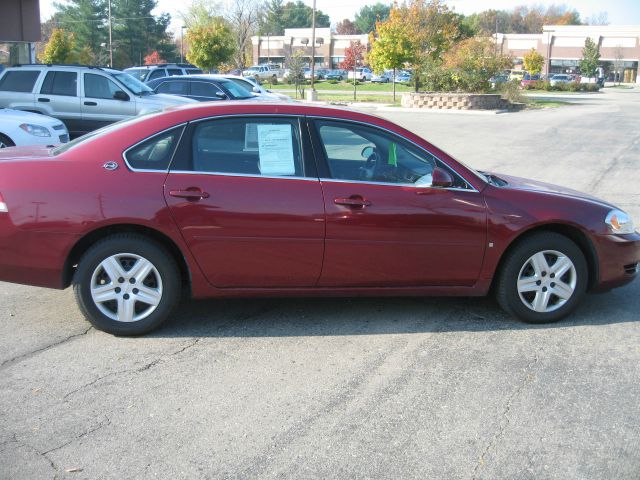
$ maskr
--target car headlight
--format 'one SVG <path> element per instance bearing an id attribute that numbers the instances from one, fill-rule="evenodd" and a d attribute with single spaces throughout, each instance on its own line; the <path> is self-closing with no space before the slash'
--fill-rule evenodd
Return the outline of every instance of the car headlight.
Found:
<path id="1" fill-rule="evenodd" d="M 40 137 L 50 137 L 51 135 L 50 131 L 45 127 L 37 125 L 24 123 L 24 124 L 19 125 L 19 128 L 32 135 Z"/>
<path id="2" fill-rule="evenodd" d="M 614 234 L 630 234 L 634 233 L 635 229 L 634 224 L 630 216 L 624 212 L 620 210 L 615 209 L 610 211 L 606 216 L 605 221 L 610 231 Z"/>

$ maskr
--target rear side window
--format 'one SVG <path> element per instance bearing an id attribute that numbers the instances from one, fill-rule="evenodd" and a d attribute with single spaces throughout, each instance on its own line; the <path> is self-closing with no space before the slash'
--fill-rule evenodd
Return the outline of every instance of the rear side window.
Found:
<path id="1" fill-rule="evenodd" d="M 220 93 L 225 93 L 214 84 L 210 83 L 202 82 L 191 82 L 191 95 L 193 96 L 206 97 L 208 98 L 221 99 L 215 94 Z"/>
<path id="2" fill-rule="evenodd" d="M 165 71 L 164 69 L 156 69 L 151 72 L 147 80 L 148 81 L 158 78 L 161 78 L 166 76 Z"/>
<path id="3" fill-rule="evenodd" d="M 7 91 L 28 93 L 32 92 L 36 81 L 40 74 L 40 71 L 7 71 L 0 81 L 0 91 Z"/>
<path id="4" fill-rule="evenodd" d="M 169 76 L 175 76 L 182 75 L 182 70 L 178 69 L 174 69 L 168 68 L 167 71 Z"/>
<path id="5" fill-rule="evenodd" d="M 162 93 L 178 95 L 188 95 L 188 83 L 183 81 L 167 81 L 161 83 L 157 89 L 157 93 Z"/>
<path id="6" fill-rule="evenodd" d="M 77 80 L 78 74 L 75 72 L 51 71 L 47 73 L 47 74 L 41 88 L 40 93 L 43 94 L 70 96 L 77 96 Z"/>
<path id="7" fill-rule="evenodd" d="M 137 145 L 126 152 L 125 157 L 128 164 L 131 168 L 138 170 L 159 170 L 164 171 L 168 170 L 170 162 L 180 138 L 183 127 L 178 127 L 155 136 Z"/>

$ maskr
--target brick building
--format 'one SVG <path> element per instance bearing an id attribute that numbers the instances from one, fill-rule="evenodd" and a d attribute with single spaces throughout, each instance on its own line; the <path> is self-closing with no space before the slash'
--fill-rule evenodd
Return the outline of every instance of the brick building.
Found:
<path id="1" fill-rule="evenodd" d="M 598 45 L 601 55 L 600 62 L 608 80 L 613 80 L 616 71 L 622 81 L 629 83 L 640 82 L 639 64 L 640 60 L 640 26 L 563 26 L 543 26 L 543 34 L 498 34 L 496 41 L 497 45 L 503 53 L 511 54 L 516 60 L 516 64 L 521 64 L 524 54 L 534 48 L 545 58 L 545 64 L 544 73 L 574 73 L 578 67 L 586 39 L 590 38 Z"/>
<path id="2" fill-rule="evenodd" d="M 274 63 L 286 67 L 288 56 L 297 51 L 302 51 L 310 65 L 312 46 L 312 28 L 296 28 L 294 29 L 285 29 L 285 34 L 280 36 L 252 36 L 253 58 L 253 64 Z M 316 28 L 315 36 L 316 40 L 315 63 L 317 67 L 337 68 L 344 58 L 345 50 L 349 46 L 351 41 L 360 41 L 364 46 L 368 45 L 368 35 L 337 35 L 331 32 L 331 28 Z"/>

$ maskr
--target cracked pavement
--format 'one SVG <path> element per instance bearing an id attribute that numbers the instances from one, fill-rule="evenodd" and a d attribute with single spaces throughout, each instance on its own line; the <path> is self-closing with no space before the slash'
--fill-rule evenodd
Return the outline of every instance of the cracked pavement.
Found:
<path id="1" fill-rule="evenodd" d="M 164 328 L 143 338 L 116 338 L 89 327 L 76 308 L 71 290 L 57 291 L 0 283 L 0 479 L 232 478 L 469 479 L 637 479 L 640 469 L 640 281 L 603 295 L 589 295 L 574 316 L 558 324 L 539 326 L 522 324 L 502 313 L 492 299 L 424 298 L 210 300 L 186 303 Z M 609 92 L 578 105 L 551 110 L 491 116 L 393 112 L 384 114 L 474 166 L 549 181 L 592 192 L 625 208 L 640 222 L 640 149 L 637 132 L 640 90 Z"/>

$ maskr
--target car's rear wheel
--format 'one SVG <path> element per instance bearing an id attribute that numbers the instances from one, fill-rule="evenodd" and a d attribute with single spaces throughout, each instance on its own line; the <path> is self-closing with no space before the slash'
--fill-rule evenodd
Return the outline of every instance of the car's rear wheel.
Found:
<path id="1" fill-rule="evenodd" d="M 141 235 L 133 234 L 118 234 L 106 238 L 96 243 L 82 256 L 73 280 L 75 294 L 79 307 L 87 319 L 98 329 L 117 335 L 140 335 L 155 329 L 169 317 L 180 301 L 181 281 L 178 267 L 170 252 L 154 241 Z"/>
<path id="2" fill-rule="evenodd" d="M 584 255 L 578 246 L 568 238 L 552 232 L 546 232 L 533 235 L 523 240 L 508 252 L 499 275 L 496 291 L 497 298 L 501 306 L 509 313 L 529 323 L 547 323 L 560 320 L 574 310 L 584 295 L 587 287 L 588 268 Z"/>
<path id="3" fill-rule="evenodd" d="M 10 138 L 3 134 L 0 134 L 0 148 L 5 148 L 15 146 L 15 144 Z"/>

